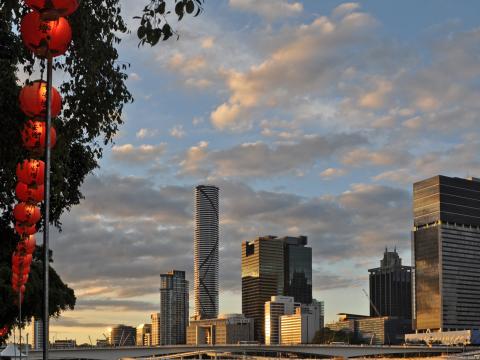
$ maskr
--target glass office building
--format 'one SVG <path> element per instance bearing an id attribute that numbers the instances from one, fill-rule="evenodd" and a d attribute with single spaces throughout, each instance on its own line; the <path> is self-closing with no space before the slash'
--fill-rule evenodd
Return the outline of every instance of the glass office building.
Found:
<path id="1" fill-rule="evenodd" d="M 480 250 L 480 180 L 474 178 L 466 179 L 436 176 L 413 184 L 413 193 L 414 229 L 412 235 L 412 252 L 414 268 L 413 285 L 414 292 L 413 303 L 414 328 L 418 331 L 437 330 L 442 331 L 480 328 Z"/>
<path id="2" fill-rule="evenodd" d="M 411 267 L 402 265 L 402 261 L 395 249 L 392 252 L 385 248 L 384 256 L 380 263 L 380 267 L 369 269 L 369 277 L 370 299 L 372 303 L 370 306 L 370 316 L 390 316 L 411 319 L 412 315 L 412 281 L 411 283 L 412 274 Z"/>
<path id="3" fill-rule="evenodd" d="M 293 297 L 295 302 L 310 304 L 312 301 L 312 250 L 310 247 L 306 247 L 307 243 L 307 236 L 300 236 L 298 237 L 287 237 L 279 238 L 284 244 L 284 262 L 285 266 L 284 271 L 284 295 Z"/>
<path id="4" fill-rule="evenodd" d="M 312 303 L 312 249 L 307 246 L 307 236 L 289 237 L 264 236 L 251 241 L 242 242 L 242 312 L 248 318 L 254 318 L 255 341 L 265 342 L 264 315 L 265 304 L 273 296 L 281 295 L 293 297 L 295 302 L 307 304 Z"/>

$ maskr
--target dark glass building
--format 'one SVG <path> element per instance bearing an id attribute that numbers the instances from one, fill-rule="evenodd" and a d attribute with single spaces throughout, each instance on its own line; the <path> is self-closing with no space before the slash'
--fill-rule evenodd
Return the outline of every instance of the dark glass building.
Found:
<path id="1" fill-rule="evenodd" d="M 160 274 L 160 316 L 159 345 L 169 345 L 186 344 L 186 329 L 188 325 L 189 313 L 189 283 L 185 278 L 185 271 L 173 270 L 164 274 Z"/>
<path id="2" fill-rule="evenodd" d="M 300 236 L 298 237 L 287 237 L 279 238 L 284 244 L 284 295 L 293 297 L 295 302 L 310 304 L 312 301 L 312 250 L 310 247 L 306 247 L 307 243 L 307 236 Z"/>
<path id="3" fill-rule="evenodd" d="M 294 297 L 294 301 L 308 304 L 312 303 L 312 249 L 305 246 L 307 242 L 307 236 L 288 237 L 264 236 L 250 241 L 243 241 L 242 246 L 242 313 L 248 318 L 254 318 L 254 328 L 255 340 L 264 343 L 264 320 L 265 302 L 270 301 L 271 296 L 281 295 Z"/>
<path id="4" fill-rule="evenodd" d="M 373 304 L 370 307 L 370 316 L 374 317 L 379 316 L 399 317 L 407 319 L 411 319 L 412 315 L 412 289 L 411 287 L 412 271 L 410 266 L 403 266 L 402 261 L 395 249 L 392 253 L 385 248 L 384 258 L 380 261 L 380 267 L 369 269 L 369 278 L 370 298 Z"/>
<path id="5" fill-rule="evenodd" d="M 413 306 L 414 328 L 419 331 L 433 330 L 480 329 L 480 180 L 473 178 L 467 179 L 436 176 L 413 184 L 413 197 L 414 229 L 412 235 L 412 252 L 414 268 L 413 284 L 414 292 Z"/>

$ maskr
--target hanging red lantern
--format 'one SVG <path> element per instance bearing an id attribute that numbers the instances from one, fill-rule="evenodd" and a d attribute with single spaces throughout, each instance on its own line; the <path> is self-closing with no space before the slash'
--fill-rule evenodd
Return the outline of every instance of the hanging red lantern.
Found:
<path id="1" fill-rule="evenodd" d="M 32 151 L 37 150 L 44 150 L 46 145 L 46 122 L 28 120 L 25 124 L 21 134 L 22 134 L 22 138 L 23 144 L 25 148 Z M 56 132 L 53 126 L 50 129 L 50 148 L 54 148 L 56 141 Z"/>
<path id="2" fill-rule="evenodd" d="M 31 254 L 23 255 L 25 256 L 19 255 L 20 254 L 14 252 L 12 256 L 12 267 L 29 267 L 31 263 L 33 258 Z"/>
<path id="3" fill-rule="evenodd" d="M 24 274 L 20 275 L 16 273 L 12 273 L 12 284 L 25 284 L 28 282 L 29 274 Z"/>
<path id="4" fill-rule="evenodd" d="M 8 326 L 3 326 L 5 327 L 0 328 L 0 337 L 3 337 L 8 334 L 9 330 Z"/>
<path id="5" fill-rule="evenodd" d="M 17 165 L 16 174 L 19 181 L 29 185 L 35 184 L 36 185 L 42 185 L 44 182 L 44 162 L 40 160 L 31 159 L 27 159 Z"/>
<path id="6" fill-rule="evenodd" d="M 22 202 L 15 205 L 13 212 L 16 221 L 30 225 L 34 225 L 40 220 L 41 216 L 40 208 L 34 205 Z"/>
<path id="7" fill-rule="evenodd" d="M 16 196 L 19 200 L 23 202 L 36 203 L 43 201 L 44 195 L 44 185 L 28 185 L 22 182 L 18 182 L 15 190 Z"/>
<path id="8" fill-rule="evenodd" d="M 15 231 L 21 236 L 26 236 L 35 234 L 37 232 L 36 225 L 29 225 L 17 222 L 15 225 Z"/>
<path id="9" fill-rule="evenodd" d="M 23 87 L 20 92 L 19 99 L 21 110 L 29 117 L 41 119 L 41 120 L 45 119 L 46 113 L 46 103 L 47 83 L 41 80 L 37 80 Z M 52 86 L 51 116 L 55 117 L 59 115 L 62 107 L 62 100 L 58 91 Z"/>
<path id="10" fill-rule="evenodd" d="M 26 236 L 22 238 L 22 239 L 17 245 L 16 251 L 19 253 L 31 254 L 35 251 L 36 245 L 36 241 L 35 236 L 31 235 L 30 236 Z"/>
<path id="11" fill-rule="evenodd" d="M 16 292 L 18 293 L 19 292 L 23 295 L 25 291 L 26 290 L 25 285 L 23 285 L 19 286 L 17 283 L 16 285 L 12 285 L 12 289 Z M 23 302 L 23 299 L 22 300 Z"/>
<path id="12" fill-rule="evenodd" d="M 29 273 L 30 271 L 30 265 L 24 264 L 26 265 L 20 264 L 22 265 L 12 265 L 12 271 L 18 276 L 22 276 Z"/>
<path id="13" fill-rule="evenodd" d="M 79 4 L 79 0 L 25 0 L 26 5 L 37 11 L 41 13 L 43 19 L 56 19 L 61 16 L 67 16 L 71 14 L 78 8 Z"/>
<path id="14" fill-rule="evenodd" d="M 70 43 L 72 35 L 70 24 L 67 19 L 60 17 L 56 20 L 52 20 L 48 21 L 42 20 L 40 12 L 33 11 L 25 15 L 21 21 L 21 33 L 22 39 L 26 47 L 30 49 L 38 57 L 58 56 L 65 53 Z"/>

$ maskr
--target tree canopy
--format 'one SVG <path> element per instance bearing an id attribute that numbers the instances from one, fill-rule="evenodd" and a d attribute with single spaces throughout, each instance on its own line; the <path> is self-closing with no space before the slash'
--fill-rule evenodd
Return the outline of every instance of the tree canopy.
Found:
<path id="1" fill-rule="evenodd" d="M 81 5 L 75 13 L 69 17 L 73 35 L 71 46 L 65 55 L 54 59 L 54 72 L 66 74 L 64 82 L 58 87 L 63 99 L 63 113 L 52 121 L 58 133 L 58 140 L 52 153 L 51 204 L 50 219 L 55 226 L 61 228 L 60 217 L 73 206 L 79 204 L 83 196 L 79 188 L 88 174 L 98 166 L 104 147 L 110 143 L 122 124 L 122 115 L 125 104 L 134 101 L 126 86 L 128 64 L 121 62 L 116 47 L 121 41 L 120 35 L 128 32 L 121 11 L 119 0 L 82 0 Z M 20 132 L 27 118 L 20 110 L 18 104 L 18 95 L 23 83 L 18 79 L 25 74 L 33 81 L 34 69 L 44 68 L 45 64 L 33 55 L 23 46 L 19 33 L 19 24 L 22 16 L 30 10 L 19 0 L 3 0 L 0 4 L 0 109 L 2 130 L 0 136 L 0 326 L 13 326 L 18 312 L 10 282 L 11 274 L 11 256 L 20 237 L 13 230 L 12 208 L 15 203 L 14 189 L 17 181 L 15 172 L 16 164 L 30 155 L 22 146 Z M 145 44 L 156 45 L 160 39 L 166 40 L 176 33 L 168 22 L 168 15 L 174 11 L 180 21 L 186 13 L 195 16 L 201 12 L 203 0 L 150 0 L 140 15 L 137 33 L 140 46 Z M 27 321 L 33 316 L 41 318 L 42 279 L 41 249 L 37 246 L 22 308 L 23 321 Z M 73 290 L 64 283 L 50 265 L 50 315 L 57 316 L 64 310 L 74 308 L 76 300 Z M 38 226 L 41 232 L 41 222 Z"/>

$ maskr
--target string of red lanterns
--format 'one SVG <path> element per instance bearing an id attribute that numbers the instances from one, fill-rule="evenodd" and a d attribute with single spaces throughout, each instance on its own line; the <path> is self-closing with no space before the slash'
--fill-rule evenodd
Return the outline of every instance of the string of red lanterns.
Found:
<path id="1" fill-rule="evenodd" d="M 31 154 L 30 158 L 24 160 L 17 165 L 16 172 L 18 182 L 15 189 L 16 196 L 19 201 L 14 207 L 13 214 L 15 221 L 15 230 L 20 237 L 12 256 L 12 270 L 11 283 L 12 289 L 17 295 L 15 302 L 20 306 L 22 302 L 29 276 L 33 255 L 36 245 L 36 240 L 34 235 L 37 231 L 37 224 L 41 218 L 39 203 L 45 200 L 45 174 L 49 167 L 49 155 L 46 160 L 48 166 L 38 158 L 44 152 L 47 145 L 47 132 L 49 132 L 50 148 L 53 148 L 56 142 L 56 130 L 50 126 L 50 118 L 48 114 L 47 90 L 50 90 L 50 116 L 55 117 L 61 113 L 62 102 L 60 94 L 51 84 L 47 75 L 47 82 L 38 80 L 28 84 L 21 89 L 19 96 L 19 106 L 28 119 L 25 123 L 21 132 L 22 144 Z M 24 0 L 26 5 L 33 9 L 22 18 L 20 26 L 21 36 L 25 46 L 33 52 L 37 57 L 46 58 L 51 70 L 51 59 L 65 53 L 70 44 L 72 35 L 70 24 L 65 17 L 73 13 L 79 7 L 79 0 Z M 0 327 L 0 337 L 6 336 L 9 332 L 9 326 Z M 44 276 L 48 279 L 48 270 Z M 49 206 L 45 206 L 48 212 Z M 47 270 L 48 264 L 44 265 Z"/>

